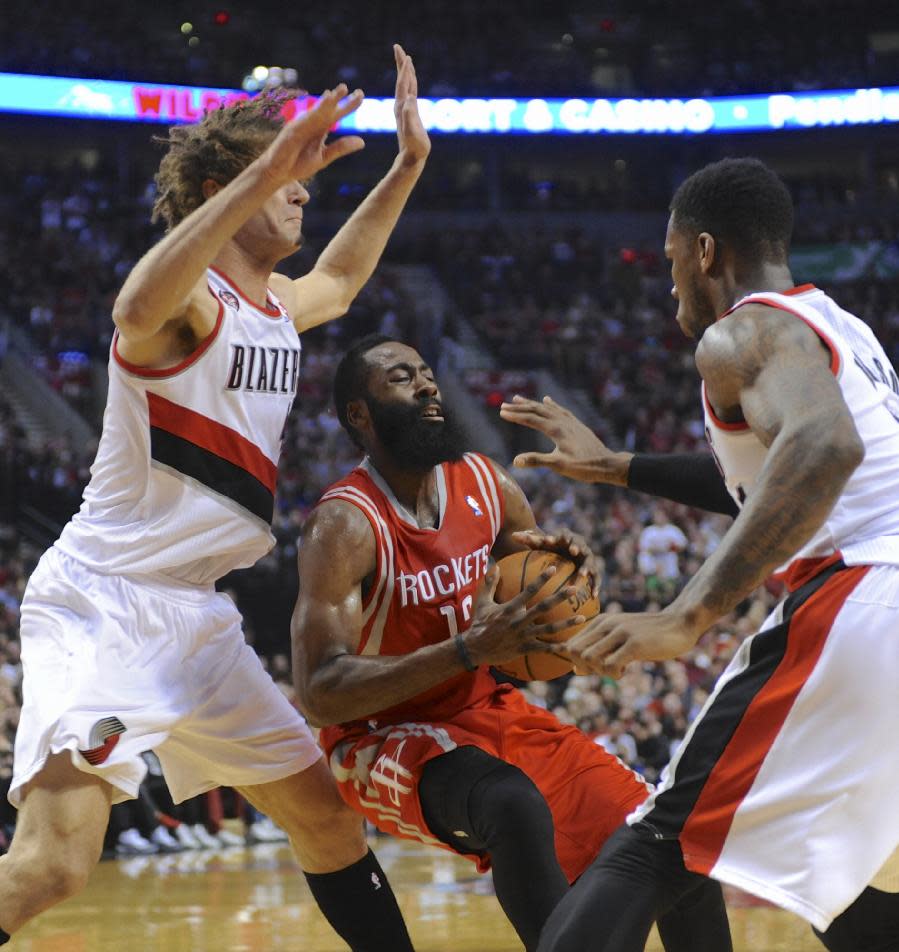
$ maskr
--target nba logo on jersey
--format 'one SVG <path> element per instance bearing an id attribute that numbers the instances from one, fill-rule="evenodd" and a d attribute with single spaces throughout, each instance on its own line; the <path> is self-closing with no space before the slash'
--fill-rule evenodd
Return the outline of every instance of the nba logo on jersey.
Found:
<path id="1" fill-rule="evenodd" d="M 240 307 L 240 301 L 235 294 L 229 290 L 225 289 L 221 289 L 217 292 L 219 296 L 224 303 L 238 311 Z"/>
<path id="2" fill-rule="evenodd" d="M 477 500 L 471 495 L 467 495 L 465 498 L 467 503 L 471 508 L 474 512 L 476 516 L 483 516 L 483 512 L 480 507 Z"/>

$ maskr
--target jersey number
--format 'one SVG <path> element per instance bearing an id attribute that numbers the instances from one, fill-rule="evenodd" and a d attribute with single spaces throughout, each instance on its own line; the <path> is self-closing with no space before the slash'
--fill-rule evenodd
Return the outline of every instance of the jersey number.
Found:
<path id="1" fill-rule="evenodd" d="M 459 627 L 457 622 L 455 606 L 451 605 L 443 605 L 440 609 L 441 614 L 446 618 L 449 630 L 449 637 L 453 637 L 459 634 Z M 461 608 L 464 625 L 464 629 L 468 627 L 467 623 L 471 620 L 472 596 L 468 595 L 463 600 L 461 604 Z"/>

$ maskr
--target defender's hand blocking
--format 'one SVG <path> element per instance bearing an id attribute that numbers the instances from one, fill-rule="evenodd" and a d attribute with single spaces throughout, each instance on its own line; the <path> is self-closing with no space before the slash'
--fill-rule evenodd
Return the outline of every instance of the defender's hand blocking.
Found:
<path id="1" fill-rule="evenodd" d="M 279 187 L 294 181 L 307 179 L 336 160 L 364 148 L 364 142 L 359 136 L 343 136 L 329 143 L 325 141 L 332 127 L 342 119 L 356 110 L 363 102 L 363 92 L 357 89 L 348 97 L 346 84 L 341 84 L 332 90 L 325 90 L 316 105 L 302 116 L 287 123 L 259 160 L 267 175 Z"/>
<path id="2" fill-rule="evenodd" d="M 627 471 L 631 454 L 613 452 L 582 422 L 569 411 L 547 396 L 540 402 L 517 396 L 501 405 L 500 414 L 504 420 L 536 430 L 550 438 L 556 444 L 551 453 L 522 453 L 513 460 L 515 467 L 532 467 L 545 466 L 567 477 L 584 482 L 598 482 L 627 486 Z"/>
<path id="3" fill-rule="evenodd" d="M 628 664 L 634 661 L 660 661 L 677 657 L 692 649 L 702 632 L 694 628 L 679 614 L 663 611 L 658 613 L 600 615 L 585 626 L 583 630 L 569 640 L 560 650 L 575 663 L 579 671 L 586 671 L 618 679 Z"/>
<path id="4" fill-rule="evenodd" d="M 500 664 L 527 653 L 556 651 L 558 646 L 540 639 L 585 623 L 585 616 L 578 615 L 563 621 L 537 624 L 535 619 L 565 601 L 573 590 L 566 585 L 528 609 L 526 604 L 549 580 L 555 573 L 555 566 L 548 567 L 517 595 L 507 602 L 498 603 L 495 598 L 500 573 L 494 566 L 487 575 L 476 602 L 471 626 L 462 636 L 473 662 L 478 665 Z"/>
<path id="5" fill-rule="evenodd" d="M 430 140 L 422 122 L 419 112 L 417 98 L 418 89 L 415 69 L 412 59 L 398 43 L 393 46 L 397 69 L 397 77 L 394 104 L 394 112 L 396 120 L 399 146 L 399 153 L 404 165 L 411 165 L 422 162 L 428 157 L 431 147 Z"/>

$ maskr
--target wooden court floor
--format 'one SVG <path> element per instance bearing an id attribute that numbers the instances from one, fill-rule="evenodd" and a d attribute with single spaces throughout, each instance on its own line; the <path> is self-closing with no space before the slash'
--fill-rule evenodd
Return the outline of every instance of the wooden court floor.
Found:
<path id="1" fill-rule="evenodd" d="M 113 860 L 100 863 L 85 893 L 43 915 L 20 932 L 9 946 L 10 952 L 288 952 L 347 952 L 320 915 L 286 846 L 267 844 L 254 847 Z M 397 894 L 418 952 L 518 952 L 522 949 L 494 898 L 489 877 L 477 876 L 471 864 L 441 851 L 395 840 L 379 839 L 372 842 Z M 786 912 L 753 903 L 747 896 L 728 894 L 735 952 L 821 952 L 807 924 Z M 646 950 L 659 952 L 663 949 L 654 933 Z"/>

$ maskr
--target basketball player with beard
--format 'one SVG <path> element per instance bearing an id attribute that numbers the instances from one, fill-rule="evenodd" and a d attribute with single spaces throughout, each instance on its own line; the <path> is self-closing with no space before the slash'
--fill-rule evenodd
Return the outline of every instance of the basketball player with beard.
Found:
<path id="1" fill-rule="evenodd" d="M 448 849 L 472 860 L 482 872 L 492 868 L 497 898 L 527 948 L 533 950 L 548 914 L 597 853 L 613 829 L 646 798 L 650 787 L 602 748 L 543 709 L 529 705 L 514 686 L 496 684 L 488 668 L 530 651 L 551 649 L 539 638 L 583 619 L 540 625 L 534 617 L 568 596 L 567 587 L 529 611 L 523 605 L 552 575 L 545 573 L 507 604 L 493 601 L 498 576 L 488 560 L 531 547 L 556 551 L 576 559 L 583 573 L 594 575 L 594 559 L 583 540 L 567 532 L 550 537 L 539 532 L 523 491 L 498 464 L 466 450 L 463 435 L 442 400 L 431 370 L 413 348 L 378 334 L 361 341 L 344 355 L 335 375 L 335 403 L 340 422 L 367 456 L 355 470 L 326 490 L 306 526 L 299 559 L 300 589 L 293 621 L 294 675 L 300 707 L 311 723 L 324 726 L 320 736 L 345 801 L 384 832 Z M 717 885 L 699 890 L 658 925 L 669 952 L 724 952 L 731 947 L 720 891 Z"/>
<path id="2" fill-rule="evenodd" d="M 267 96 L 207 113 L 199 123 L 172 128 L 157 178 L 156 213 L 166 221 L 168 234 L 137 263 L 117 297 L 103 433 L 82 508 L 43 557 L 28 583 L 21 614 L 24 697 L 9 798 L 20 809 L 15 836 L 0 864 L 0 945 L 38 912 L 80 891 L 99 858 L 112 803 L 135 796 L 147 769 L 141 754 L 155 749 L 176 803 L 219 785 L 231 786 L 286 830 L 315 900 L 331 924 L 355 951 L 382 952 L 412 949 L 395 898 L 355 816 L 344 804 L 309 727 L 278 690 L 245 640 L 237 608 L 213 583 L 234 568 L 251 566 L 274 545 L 271 527 L 281 435 L 298 388 L 301 331 L 343 315 L 373 270 L 428 157 L 430 144 L 417 110 L 415 71 L 411 60 L 398 45 L 395 105 L 399 150 L 391 168 L 328 245 L 310 273 L 294 281 L 273 269 L 300 248 L 307 178 L 364 144 L 353 136 L 327 142 L 328 131 L 363 101 L 342 86 L 325 92 L 314 109 L 285 124 L 282 96 Z"/>

